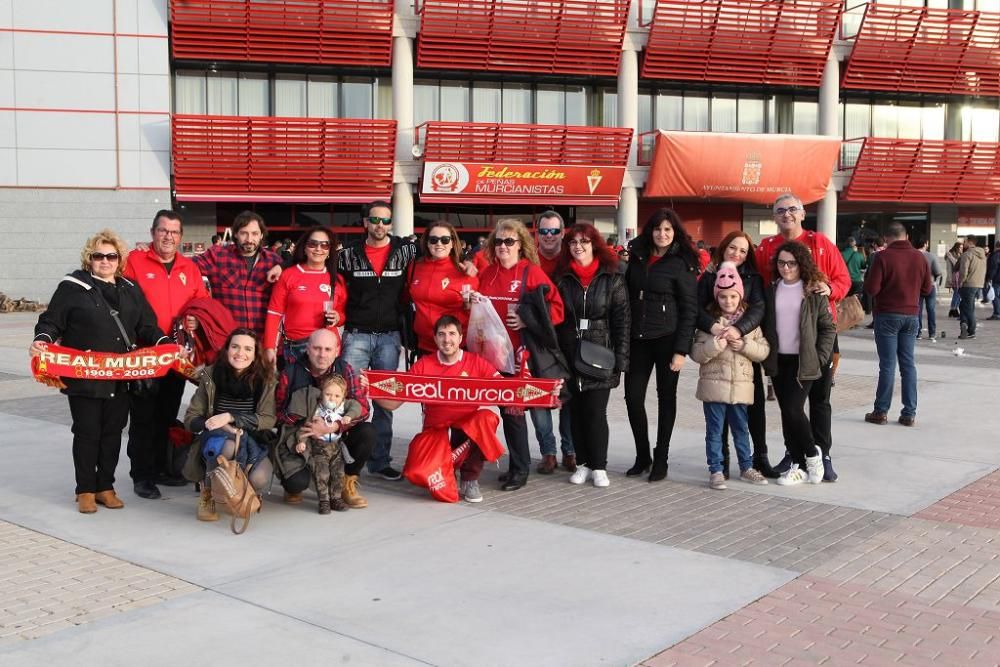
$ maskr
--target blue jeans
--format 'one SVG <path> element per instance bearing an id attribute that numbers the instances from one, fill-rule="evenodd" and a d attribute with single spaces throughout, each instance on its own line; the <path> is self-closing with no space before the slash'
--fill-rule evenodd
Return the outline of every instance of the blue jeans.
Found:
<path id="1" fill-rule="evenodd" d="M 993 316 L 1000 317 L 1000 282 L 993 282 L 992 285 L 994 290 L 993 311 Z"/>
<path id="2" fill-rule="evenodd" d="M 976 331 L 976 320 L 975 313 L 977 294 L 980 290 L 974 287 L 961 287 L 959 290 L 960 300 L 959 304 L 960 322 L 965 323 L 969 334 L 974 334 Z"/>
<path id="3" fill-rule="evenodd" d="M 398 371 L 401 341 L 399 332 L 378 333 L 372 334 L 344 330 L 342 357 L 355 370 L 359 372 L 365 369 Z M 368 472 L 375 473 L 390 465 L 391 459 L 390 453 L 392 441 L 392 413 L 376 405 L 373 408 L 372 422 L 376 433 L 376 440 L 373 452 L 367 463 Z"/>
<path id="4" fill-rule="evenodd" d="M 543 456 L 556 454 L 555 437 L 553 431 L 553 423 L 552 414 L 553 410 L 536 408 L 529 410 L 542 457 Z M 563 456 L 575 454 L 571 431 L 571 419 L 569 413 L 569 402 L 559 409 L 559 432 Z"/>
<path id="5" fill-rule="evenodd" d="M 936 286 L 932 285 L 931 293 L 927 296 L 921 295 L 919 299 L 918 334 L 923 328 L 923 316 L 925 308 L 927 312 L 927 328 L 928 336 L 932 338 L 936 335 Z"/>
<path id="6" fill-rule="evenodd" d="M 914 352 L 916 336 L 918 331 L 918 321 L 916 316 L 890 313 L 877 313 L 875 317 L 874 333 L 877 352 L 879 359 L 879 373 L 874 408 L 875 412 L 888 413 L 892 400 L 893 386 L 897 361 L 899 365 L 901 379 L 903 407 L 900 414 L 904 416 L 915 416 L 917 407 L 917 375 Z"/>
<path id="7" fill-rule="evenodd" d="M 749 435 L 747 405 L 703 402 L 706 424 L 706 455 L 710 473 L 722 472 L 723 458 L 721 437 L 724 423 L 728 422 L 736 450 L 741 473 L 752 467 L 752 453 Z"/>

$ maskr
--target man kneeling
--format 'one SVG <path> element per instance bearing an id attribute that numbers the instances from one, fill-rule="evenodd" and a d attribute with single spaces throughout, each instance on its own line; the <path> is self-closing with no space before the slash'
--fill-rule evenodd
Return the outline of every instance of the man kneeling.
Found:
<path id="1" fill-rule="evenodd" d="M 461 470 L 461 494 L 467 502 L 476 503 L 482 500 L 479 484 L 479 477 L 486 460 L 497 461 L 505 451 L 495 434 L 500 420 L 495 412 L 477 405 L 453 403 L 449 404 L 424 404 L 424 430 L 410 442 L 404 474 L 413 484 L 425 483 L 415 469 L 417 460 L 425 460 L 438 448 L 451 446 L 451 465 Z M 463 334 L 461 323 L 454 316 L 446 315 L 435 322 L 434 335 L 437 352 L 421 357 L 410 369 L 412 374 L 446 377 L 496 378 L 501 376 L 493 365 L 478 355 L 461 349 Z M 454 502 L 458 498 L 439 491 L 445 488 L 432 474 L 427 483 L 436 499 Z M 401 401 L 376 400 L 378 404 L 389 411 L 401 406 Z"/>

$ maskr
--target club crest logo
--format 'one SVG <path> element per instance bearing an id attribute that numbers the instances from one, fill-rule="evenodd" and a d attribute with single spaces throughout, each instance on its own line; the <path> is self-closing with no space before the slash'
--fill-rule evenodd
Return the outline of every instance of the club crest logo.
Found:
<path id="1" fill-rule="evenodd" d="M 516 393 L 519 398 L 527 402 L 533 401 L 539 398 L 546 396 L 547 392 L 530 384 L 525 384 L 525 385 L 517 389 Z"/>
<path id="2" fill-rule="evenodd" d="M 441 286 L 442 290 L 445 290 L 450 282 L 449 278 L 443 278 L 441 282 Z"/>
<path id="3" fill-rule="evenodd" d="M 393 396 L 395 396 L 404 390 L 404 384 L 396 378 L 393 377 L 373 383 L 372 386 Z"/>
<path id="4" fill-rule="evenodd" d="M 521 284 L 521 280 L 513 280 L 510 282 L 509 291 L 511 293 L 516 293 L 519 289 Z"/>
<path id="5" fill-rule="evenodd" d="M 756 153 L 749 153 L 743 168 L 741 183 L 744 186 L 755 186 L 759 184 L 761 178 L 762 166 L 760 155 Z"/>
<path id="6" fill-rule="evenodd" d="M 590 195 L 591 194 L 592 196 L 603 178 L 599 169 L 593 169 L 587 177 L 587 181 Z"/>
<path id="7" fill-rule="evenodd" d="M 437 193 L 452 193 L 461 192 L 468 186 L 470 179 L 468 171 L 464 165 L 451 163 L 438 163 L 429 169 L 429 173 L 425 172 L 425 178 L 429 183 L 431 191 Z"/>

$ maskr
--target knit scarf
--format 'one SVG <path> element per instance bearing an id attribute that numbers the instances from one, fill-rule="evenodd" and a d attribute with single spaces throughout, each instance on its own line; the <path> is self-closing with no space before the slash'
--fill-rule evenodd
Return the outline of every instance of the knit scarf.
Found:
<path id="1" fill-rule="evenodd" d="M 600 268 L 600 263 L 595 260 L 589 265 L 585 267 L 575 260 L 570 262 L 570 268 L 580 281 L 582 286 L 586 289 L 592 281 Z"/>

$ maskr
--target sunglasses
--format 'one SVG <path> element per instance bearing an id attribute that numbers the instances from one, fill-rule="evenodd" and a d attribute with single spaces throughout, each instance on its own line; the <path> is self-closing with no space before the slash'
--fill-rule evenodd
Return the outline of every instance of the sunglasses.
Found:
<path id="1" fill-rule="evenodd" d="M 391 226 L 392 218 L 386 218 L 371 216 L 367 217 L 367 222 L 373 225 Z"/>
<path id="2" fill-rule="evenodd" d="M 517 242 L 518 244 L 518 239 L 512 238 L 493 238 L 493 245 L 498 247 L 502 245 L 509 247 L 513 247 Z"/>
<path id="3" fill-rule="evenodd" d="M 328 241 L 324 241 L 311 239 L 306 241 L 306 247 L 312 249 L 317 249 L 317 248 L 325 250 L 330 248 L 332 244 Z"/>
<path id="4" fill-rule="evenodd" d="M 95 252 L 90 255 L 91 262 L 99 262 L 105 260 L 111 262 L 115 262 L 119 261 L 120 257 L 119 253 L 105 253 Z"/>
<path id="5" fill-rule="evenodd" d="M 582 246 L 591 245 L 592 241 L 586 237 L 581 239 L 571 239 L 568 243 L 568 245 L 573 246 Z"/>
<path id="6" fill-rule="evenodd" d="M 562 230 L 558 228 L 540 228 L 536 230 L 540 236 L 555 236 L 561 233 Z"/>
<path id="7" fill-rule="evenodd" d="M 449 245 L 452 240 L 450 236 L 447 235 L 443 236 L 428 236 L 427 239 L 428 245 L 436 245 L 434 244 Z"/>

